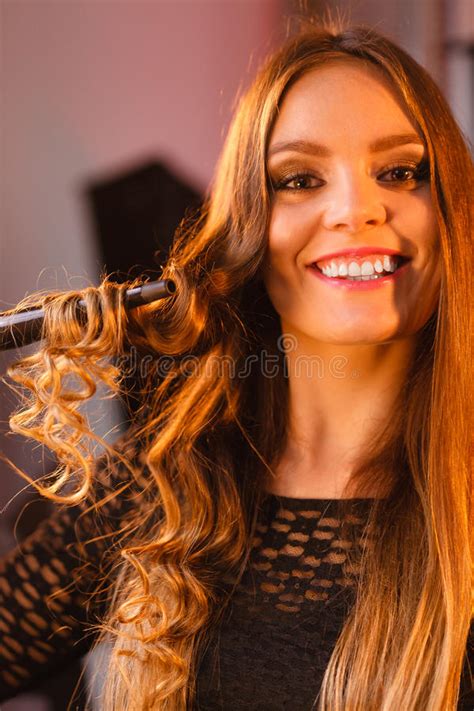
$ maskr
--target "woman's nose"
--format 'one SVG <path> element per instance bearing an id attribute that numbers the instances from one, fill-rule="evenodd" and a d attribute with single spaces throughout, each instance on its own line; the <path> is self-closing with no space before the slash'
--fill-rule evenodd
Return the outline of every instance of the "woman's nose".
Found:
<path id="1" fill-rule="evenodd" d="M 326 229 L 353 232 L 358 232 L 371 227 L 379 226 L 386 221 L 386 209 L 383 203 L 380 188 L 369 175 L 355 175 L 352 171 L 351 174 L 346 174 L 334 183 L 332 191 L 328 195 L 328 201 L 323 218 L 323 224 Z"/>

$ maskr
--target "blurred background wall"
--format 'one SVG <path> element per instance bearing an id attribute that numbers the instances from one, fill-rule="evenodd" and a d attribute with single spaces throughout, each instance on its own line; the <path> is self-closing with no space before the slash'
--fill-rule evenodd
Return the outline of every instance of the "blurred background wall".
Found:
<path id="1" fill-rule="evenodd" d="M 467 137 L 474 138 L 473 79 L 474 0 L 338 0 L 131 0 L 0 0 L 0 311 L 17 303 L 23 296 L 39 289 L 77 289 L 97 282 L 104 263 L 91 201 L 87 199 L 87 186 L 115 185 L 125 175 L 137 173 L 141 166 L 161 164 L 190 195 L 201 196 L 210 183 L 237 93 L 250 82 L 262 58 L 283 38 L 292 14 L 322 14 L 326 7 L 371 24 L 393 37 L 432 73 L 447 96 Z M 8 418 L 17 403 L 9 391 L 0 383 L 0 449 L 33 476 L 43 473 L 45 464 L 32 444 L 8 435 Z M 18 493 L 24 483 L 0 463 L 0 553 L 15 545 L 12 527 L 22 506 L 31 499 L 32 492 Z M 114 438 L 123 426 L 123 413 L 116 404 L 96 396 L 87 409 L 99 435 Z M 43 692 L 22 696 L 3 705 L 4 711 L 36 711 L 67 707 Z M 0 376 L 19 352 L 0 353 Z M 31 510 L 24 523 L 24 535 L 36 525 Z M 147 240 L 146 227 L 139 238 Z"/>

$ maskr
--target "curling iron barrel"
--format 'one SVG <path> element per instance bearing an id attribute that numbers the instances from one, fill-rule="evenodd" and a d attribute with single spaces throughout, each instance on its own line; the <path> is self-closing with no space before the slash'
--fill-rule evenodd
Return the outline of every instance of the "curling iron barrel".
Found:
<path id="1" fill-rule="evenodd" d="M 19 312 L 12 315 L 5 315 L 0 312 L 0 351 L 23 346 L 33 343 L 41 338 L 44 315 L 44 310 L 40 308 Z M 127 309 L 143 305 L 170 296 L 176 292 L 176 284 L 171 278 L 147 283 L 141 286 L 129 289 L 125 293 L 124 305 Z M 84 309 L 87 305 L 81 299 L 78 303 L 79 309 Z"/>

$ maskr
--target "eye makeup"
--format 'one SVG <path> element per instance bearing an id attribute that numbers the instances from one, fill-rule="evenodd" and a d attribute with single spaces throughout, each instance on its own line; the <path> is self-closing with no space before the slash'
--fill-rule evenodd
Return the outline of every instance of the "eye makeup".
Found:
<path id="1" fill-rule="evenodd" d="M 305 166 L 305 161 L 296 161 L 292 160 L 276 168 L 269 174 L 270 187 L 275 191 L 286 190 L 293 192 L 301 192 L 301 190 L 309 190 L 323 186 L 325 182 L 322 176 L 325 171 L 319 172 Z M 411 156 L 409 159 L 401 158 L 383 166 L 375 172 L 377 176 L 398 175 L 395 179 L 389 180 L 381 179 L 382 183 L 389 185 L 406 186 L 412 186 L 424 181 L 429 180 L 430 172 L 429 160 L 423 156 L 421 159 L 415 160 Z M 305 182 L 312 182 L 312 185 L 298 189 L 289 187 L 293 181 Z"/>

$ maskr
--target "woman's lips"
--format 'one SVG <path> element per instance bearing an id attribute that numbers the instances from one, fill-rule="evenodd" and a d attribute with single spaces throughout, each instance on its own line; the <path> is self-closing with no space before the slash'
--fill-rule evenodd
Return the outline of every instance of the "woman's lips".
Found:
<path id="1" fill-rule="evenodd" d="M 334 287 L 359 290 L 369 290 L 393 283 L 407 272 L 408 266 L 411 259 L 407 258 L 403 258 L 394 272 L 372 279 L 352 279 L 344 277 L 327 277 L 314 263 L 307 267 L 311 273 L 325 283 Z"/>
<path id="2" fill-rule="evenodd" d="M 354 248 L 356 247 L 346 248 L 337 252 L 333 252 L 322 255 L 315 259 L 313 263 L 333 259 L 344 258 L 349 259 L 353 258 L 355 259 L 365 257 L 369 255 L 384 255 L 401 257 L 404 256 L 399 250 L 373 245 L 375 246 L 369 246 Z"/>

